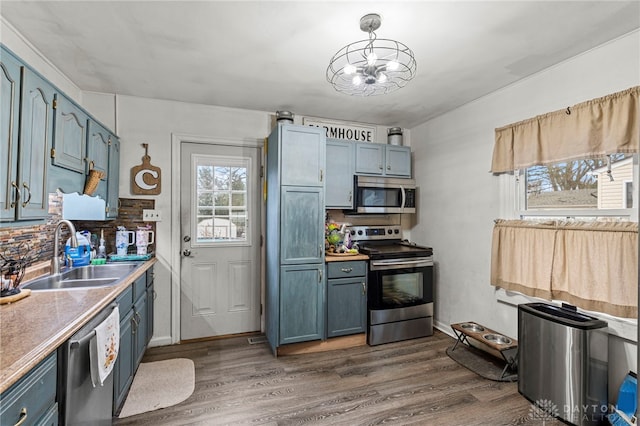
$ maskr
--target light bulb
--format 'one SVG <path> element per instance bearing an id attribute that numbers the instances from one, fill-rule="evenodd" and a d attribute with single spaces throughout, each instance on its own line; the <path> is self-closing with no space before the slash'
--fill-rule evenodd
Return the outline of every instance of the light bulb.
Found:
<path id="1" fill-rule="evenodd" d="M 361 84 L 362 82 L 361 76 L 357 75 L 353 77 L 352 82 L 353 84 L 357 86 Z"/>
<path id="2" fill-rule="evenodd" d="M 367 56 L 367 62 L 369 66 L 375 65 L 378 58 L 377 59 L 377 55 L 373 52 L 370 52 Z"/>
<path id="3" fill-rule="evenodd" d="M 380 72 L 377 78 L 377 82 L 381 83 L 385 83 L 387 81 L 387 77 L 386 74 Z"/>
<path id="4" fill-rule="evenodd" d="M 351 64 L 348 64 L 344 66 L 343 70 L 346 75 L 350 75 L 355 73 L 357 70 L 355 66 Z"/>
<path id="5" fill-rule="evenodd" d="M 399 68 L 399 64 L 397 61 L 393 60 L 392 60 L 387 63 L 387 69 L 393 71 L 397 70 Z"/>

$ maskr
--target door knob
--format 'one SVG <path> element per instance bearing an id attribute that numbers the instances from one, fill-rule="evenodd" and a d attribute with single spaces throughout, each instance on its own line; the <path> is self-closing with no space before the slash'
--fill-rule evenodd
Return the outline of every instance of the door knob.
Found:
<path id="1" fill-rule="evenodd" d="M 184 236 L 183 239 L 184 242 L 188 242 L 192 240 L 191 239 L 190 236 Z"/>
<path id="2" fill-rule="evenodd" d="M 191 255 L 191 251 L 187 249 L 186 248 L 183 252 L 183 254 L 185 257 L 189 257 Z"/>

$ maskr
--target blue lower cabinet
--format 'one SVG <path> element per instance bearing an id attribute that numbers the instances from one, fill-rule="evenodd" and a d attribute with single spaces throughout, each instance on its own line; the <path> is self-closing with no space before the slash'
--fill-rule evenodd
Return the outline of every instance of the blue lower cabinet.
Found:
<path id="1" fill-rule="evenodd" d="M 57 425 L 58 415 L 56 399 L 57 369 L 57 352 L 54 352 L 8 389 L 0 395 L 0 422 L 1 426 L 18 424 L 25 425 Z"/>
<path id="2" fill-rule="evenodd" d="M 345 261 L 343 262 L 331 262 L 327 264 L 327 338 L 361 333 L 366 332 L 367 298 L 367 261 Z"/>
<path id="3" fill-rule="evenodd" d="M 311 264 L 309 265 L 294 265 L 281 267 L 280 304 L 280 344 L 284 344 L 314 340 L 324 339 L 325 295 L 324 264 Z"/>

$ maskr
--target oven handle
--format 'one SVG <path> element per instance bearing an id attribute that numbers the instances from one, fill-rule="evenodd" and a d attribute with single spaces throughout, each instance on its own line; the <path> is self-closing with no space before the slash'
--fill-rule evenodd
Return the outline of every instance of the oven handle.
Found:
<path id="1" fill-rule="evenodd" d="M 392 260 L 370 261 L 370 270 L 374 271 L 376 270 L 393 269 L 397 269 L 409 267 L 420 267 L 433 266 L 433 262 L 431 259 L 425 260 L 426 259 L 414 260 Z"/>

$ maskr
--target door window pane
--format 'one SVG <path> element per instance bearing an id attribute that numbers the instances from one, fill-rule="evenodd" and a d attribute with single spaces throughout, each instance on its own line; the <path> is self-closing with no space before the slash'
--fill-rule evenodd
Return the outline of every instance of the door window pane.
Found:
<path id="1" fill-rule="evenodd" d="M 198 205 L 192 210 L 196 217 L 192 220 L 196 225 L 196 244 L 213 244 L 229 242 L 248 242 L 248 200 L 249 196 L 247 183 L 249 167 L 249 159 L 225 157 L 196 157 L 195 174 L 196 190 L 196 198 Z"/>

